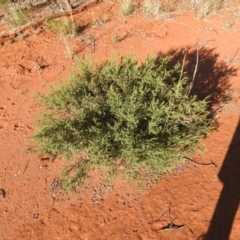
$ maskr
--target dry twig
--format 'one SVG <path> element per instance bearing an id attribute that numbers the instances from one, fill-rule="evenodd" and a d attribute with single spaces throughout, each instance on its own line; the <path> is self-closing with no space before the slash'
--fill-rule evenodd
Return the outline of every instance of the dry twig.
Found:
<path id="1" fill-rule="evenodd" d="M 172 221 L 170 211 L 171 203 L 170 201 L 169 208 L 169 217 L 171 222 L 167 225 L 163 227 L 160 229 L 158 230 L 160 231 L 175 230 L 179 230 L 183 228 L 185 224 L 178 225 L 173 222 L 175 221 L 177 217 L 175 217 Z"/>
<path id="2" fill-rule="evenodd" d="M 207 166 L 212 165 L 214 165 L 216 168 L 217 166 L 218 165 L 211 160 L 211 162 L 207 163 L 201 163 L 197 162 L 194 160 L 188 157 L 183 156 L 183 158 L 196 164 L 201 165 Z"/>

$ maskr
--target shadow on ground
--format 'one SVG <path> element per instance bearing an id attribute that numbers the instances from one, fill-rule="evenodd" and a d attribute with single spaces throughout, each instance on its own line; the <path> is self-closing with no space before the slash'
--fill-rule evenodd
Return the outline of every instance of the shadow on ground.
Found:
<path id="1" fill-rule="evenodd" d="M 232 227 L 236 213 L 239 207 L 240 199 L 240 138 L 240 120 L 237 127 L 228 151 L 218 176 L 223 184 L 223 188 L 219 198 L 207 232 L 205 235 L 200 237 L 199 239 L 210 240 L 227 240 L 229 239 Z"/>
<path id="2" fill-rule="evenodd" d="M 210 48 L 201 47 L 197 48 L 187 46 L 176 49 L 170 49 L 167 53 L 159 52 L 157 57 L 164 57 L 169 55 L 173 56 L 172 61 L 173 66 L 178 62 L 183 63 L 184 61 L 184 68 L 183 70 L 189 80 L 189 85 L 194 80 L 192 88 L 190 93 L 194 95 L 196 94 L 201 100 L 209 96 L 209 109 L 213 115 L 214 110 L 218 107 L 225 101 L 229 100 L 229 90 L 231 86 L 230 81 L 231 77 L 236 76 L 237 69 L 233 67 L 228 65 L 226 62 L 219 59 L 219 55 L 214 48 L 210 49 Z M 185 61 L 184 59 L 185 53 L 186 54 Z M 194 78 L 194 73 L 196 70 L 195 76 Z"/>
<path id="3" fill-rule="evenodd" d="M 229 149 L 218 176 L 223 183 L 223 188 L 216 206 L 209 228 L 207 234 L 204 236 L 203 240 L 225 240 L 229 239 L 234 218 L 239 207 L 240 199 L 240 122 L 239 122 L 231 143 Z"/>
<path id="4" fill-rule="evenodd" d="M 237 74 L 237 69 L 228 65 L 227 63 L 219 59 L 219 54 L 215 53 L 215 49 L 210 49 L 202 47 L 198 49 L 194 49 L 189 47 L 179 49 L 172 49 L 166 53 L 159 53 L 158 57 L 163 57 L 169 55 L 173 55 L 172 64 L 176 64 L 178 62 L 184 62 L 184 71 L 189 79 L 190 83 L 193 79 L 195 69 L 197 62 L 197 55 L 199 56 L 197 70 L 195 77 L 193 86 L 191 90 L 191 94 L 196 94 L 200 100 L 208 96 L 210 101 L 209 106 L 209 110 L 213 113 L 215 109 L 219 107 L 231 98 L 229 91 L 231 86 L 230 79 Z M 218 176 L 223 184 L 223 188 L 219 198 L 213 215 L 207 233 L 201 236 L 197 239 L 212 240 L 225 240 L 229 239 L 234 219 L 240 203 L 240 121 L 237 127 L 228 151 Z M 185 53 L 186 55 L 185 62 L 184 59 Z"/>

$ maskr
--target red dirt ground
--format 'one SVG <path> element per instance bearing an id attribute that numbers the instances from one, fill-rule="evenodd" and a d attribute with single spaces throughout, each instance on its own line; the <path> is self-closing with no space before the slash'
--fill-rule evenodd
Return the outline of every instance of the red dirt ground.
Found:
<path id="1" fill-rule="evenodd" d="M 116 181 L 112 188 L 100 181 L 101 177 L 94 175 L 72 194 L 65 193 L 59 188 L 58 174 L 65 163 L 57 159 L 51 164 L 46 160 L 40 159 L 31 147 L 29 138 L 35 129 L 34 120 L 39 112 L 39 106 L 32 100 L 35 92 L 47 92 L 49 83 L 56 83 L 68 76 L 74 61 L 68 54 L 62 38 L 41 26 L 41 33 L 13 42 L 5 42 L 0 49 L 0 188 L 6 191 L 5 199 L 0 194 L 0 239 L 7 240 L 21 239 L 54 240 L 64 240 L 77 239 L 86 240 L 131 239 L 151 240 L 161 239 L 165 240 L 196 239 L 240 239 L 240 212 L 238 208 L 240 196 L 240 129 L 239 125 L 240 89 L 240 77 L 238 68 L 240 64 L 240 23 L 239 7 L 232 8 L 223 13 L 200 20 L 195 18 L 193 14 L 184 13 L 163 19 L 147 19 L 141 14 L 125 17 L 117 15 L 116 4 L 110 2 L 104 2 L 91 6 L 73 17 L 82 30 L 78 37 L 68 39 L 69 47 L 82 59 L 91 54 L 98 61 L 107 59 L 114 53 L 128 54 L 133 52 L 141 59 L 145 59 L 149 54 L 159 56 L 174 53 L 175 58 L 182 61 L 185 49 L 189 51 L 185 65 L 192 74 L 196 63 L 197 48 L 199 51 L 199 63 L 195 83 L 195 91 L 201 95 L 211 94 L 211 100 L 214 106 L 221 105 L 222 107 L 216 118 L 219 125 L 218 129 L 209 134 L 203 142 L 206 149 L 203 155 L 196 154 L 194 160 L 201 163 L 216 163 L 205 166 L 190 162 L 161 178 L 155 183 L 149 183 L 144 190 L 138 190 L 123 181 Z M 177 225 L 185 224 L 181 229 L 164 231 L 160 229 L 172 221 Z M 228 102 L 224 96 L 228 93 L 232 93 L 232 99 Z M 112 41 L 117 36 L 123 38 L 118 42 Z M 109 20 L 101 23 L 100 19 Z"/>

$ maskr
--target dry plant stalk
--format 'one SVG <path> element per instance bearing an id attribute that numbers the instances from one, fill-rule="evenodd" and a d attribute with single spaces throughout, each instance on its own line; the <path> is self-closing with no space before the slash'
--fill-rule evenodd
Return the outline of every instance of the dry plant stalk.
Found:
<path id="1" fill-rule="evenodd" d="M 183 75 L 183 72 L 185 63 L 187 52 L 187 50 L 184 55 L 182 66 L 180 75 L 177 86 L 176 91 L 175 98 L 177 96 L 179 85 Z"/>
<path id="2" fill-rule="evenodd" d="M 194 71 L 192 80 L 189 86 L 189 88 L 188 95 L 189 95 L 192 89 L 195 79 L 198 67 L 199 61 L 199 47 L 197 42 L 197 52 L 196 63 Z"/>
<path id="3" fill-rule="evenodd" d="M 71 30 L 73 34 L 75 31 L 75 26 L 73 17 L 73 13 L 72 8 L 69 3 L 68 0 L 64 0 L 65 3 L 67 7 L 67 12 L 69 13 L 71 20 L 73 24 L 71 25 L 72 29 Z M 66 36 L 63 35 L 63 39 L 65 47 L 69 56 L 73 57 L 73 52 L 70 47 L 69 43 L 66 37 Z M 57 0 L 57 1 L 59 5 L 59 0 Z"/>

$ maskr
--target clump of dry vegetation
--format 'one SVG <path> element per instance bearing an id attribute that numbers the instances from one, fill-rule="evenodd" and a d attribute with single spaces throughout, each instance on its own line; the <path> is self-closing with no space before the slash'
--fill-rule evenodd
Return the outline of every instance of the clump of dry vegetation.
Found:
<path id="1" fill-rule="evenodd" d="M 63 17 L 63 18 L 47 20 L 46 23 L 47 27 L 52 31 L 59 34 L 64 35 L 72 35 L 72 36 L 76 35 L 76 33 L 77 29 L 75 24 L 72 20 L 67 18 L 68 17 Z"/>
<path id="2" fill-rule="evenodd" d="M 22 9 L 17 5 L 13 3 L 12 3 L 8 0 L 1 0 L 0 7 L 5 13 L 5 22 L 13 27 L 18 27 L 23 25 L 29 22 L 30 20 L 29 16 L 28 16 L 27 12 Z"/>
<path id="3" fill-rule="evenodd" d="M 203 18 L 209 15 L 210 14 L 216 14 L 222 9 L 234 5 L 232 1 L 226 0 L 185 0 L 181 1 L 165 0 L 144 0 L 143 7 L 145 12 L 151 15 L 153 15 L 157 16 L 161 14 L 172 12 L 175 11 L 173 12 L 193 11 L 196 15 L 199 18 Z"/>
<path id="4" fill-rule="evenodd" d="M 137 3 L 131 0 L 120 0 L 119 3 L 119 11 L 122 15 L 126 16 L 132 14 L 136 8 L 137 7 Z"/>
<path id="5" fill-rule="evenodd" d="M 216 13 L 222 8 L 224 1 L 222 0 L 193 0 L 192 3 L 192 7 L 194 11 L 197 16 L 197 17 L 202 18 L 210 14 L 211 13 Z"/>

